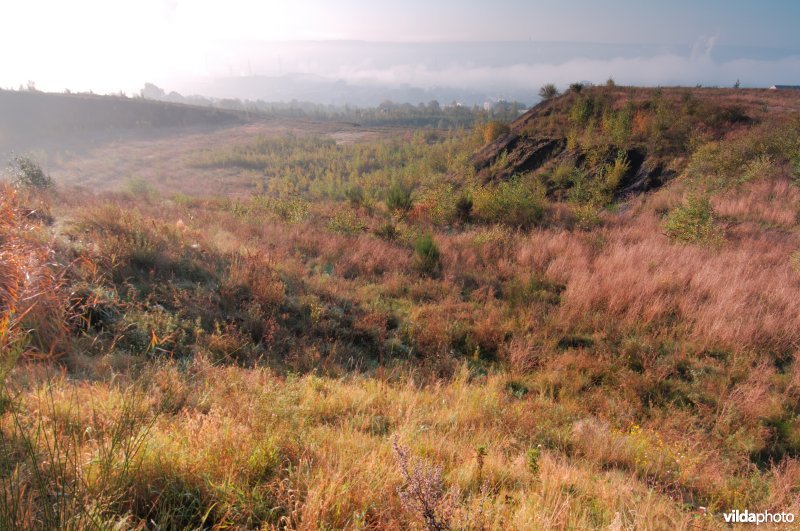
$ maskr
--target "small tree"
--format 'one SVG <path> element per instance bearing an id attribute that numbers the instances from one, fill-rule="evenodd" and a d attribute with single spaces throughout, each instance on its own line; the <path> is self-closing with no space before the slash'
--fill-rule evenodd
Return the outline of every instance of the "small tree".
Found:
<path id="1" fill-rule="evenodd" d="M 549 100 L 554 98 L 558 96 L 559 92 L 556 86 L 551 83 L 549 83 L 542 86 L 539 91 L 539 96 L 544 100 Z"/>
<path id="2" fill-rule="evenodd" d="M 683 243 L 715 244 L 721 242 L 723 238 L 721 230 L 716 227 L 714 220 L 714 210 L 708 198 L 701 196 L 689 196 L 683 204 L 673 209 L 665 219 L 664 226 L 666 233 L 674 242 Z"/>
<path id="3" fill-rule="evenodd" d="M 430 234 L 425 234 L 418 239 L 415 243 L 415 251 L 414 262 L 416 267 L 422 274 L 434 276 L 438 274 L 441 268 L 441 255 L 438 247 Z"/>
<path id="4" fill-rule="evenodd" d="M 569 92 L 575 93 L 579 93 L 583 90 L 584 86 L 584 84 L 580 82 L 574 82 L 569 85 Z"/>
<path id="5" fill-rule="evenodd" d="M 14 156 L 8 163 L 12 176 L 13 183 L 16 187 L 20 187 L 38 189 L 44 189 L 52 187 L 54 183 L 51 177 L 44 172 L 39 164 L 34 159 L 24 156 Z"/>
<path id="6" fill-rule="evenodd" d="M 386 199 L 386 205 L 390 211 L 395 211 L 406 212 L 411 209 L 413 204 L 412 193 L 410 187 L 404 185 L 397 181 L 394 181 L 388 191 Z"/>
<path id="7" fill-rule="evenodd" d="M 489 143 L 492 142 L 501 136 L 506 134 L 510 132 L 510 128 L 507 124 L 494 120 L 489 122 L 488 122 L 484 128 L 483 134 L 485 143 Z"/>

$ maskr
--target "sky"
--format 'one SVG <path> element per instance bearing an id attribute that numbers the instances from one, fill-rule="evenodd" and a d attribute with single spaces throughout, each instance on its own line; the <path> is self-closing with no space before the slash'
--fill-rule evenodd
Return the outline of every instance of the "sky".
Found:
<path id="1" fill-rule="evenodd" d="M 732 83 L 732 77 L 753 85 L 800 82 L 800 39 L 800 3 L 792 0 L 727 1 L 567 0 L 406 0 L 399 2 L 352 0 L 260 0 L 3 0 L 0 4 L 0 87 L 15 87 L 34 81 L 38 89 L 135 93 L 147 80 L 190 90 L 193 81 L 228 76 L 304 73 L 355 83 L 381 83 L 435 86 L 449 82 L 486 91 L 501 82 L 514 85 L 614 77 L 619 81 L 640 84 Z M 492 56 L 507 48 L 494 46 L 499 41 L 529 42 L 530 55 Z M 486 43 L 471 56 L 445 44 L 455 42 Z M 360 41 L 354 52 L 340 41 Z M 395 43 L 377 48 L 369 43 Z"/>

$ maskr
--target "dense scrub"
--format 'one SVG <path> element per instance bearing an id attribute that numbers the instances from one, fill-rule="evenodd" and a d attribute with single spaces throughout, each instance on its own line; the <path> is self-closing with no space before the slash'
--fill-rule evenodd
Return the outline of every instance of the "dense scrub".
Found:
<path id="1" fill-rule="evenodd" d="M 705 131 L 718 111 L 698 105 L 685 133 L 661 151 L 681 173 L 661 189 L 621 200 L 614 192 L 632 160 L 619 137 L 628 120 L 582 109 L 582 98 L 607 98 L 588 89 L 544 103 L 579 110 L 554 115 L 583 136 L 593 119 L 598 145 L 618 146 L 590 166 L 554 159 L 540 168 L 504 179 L 499 161 L 487 181 L 469 161 L 483 141 L 502 138 L 488 128 L 348 144 L 311 136 L 268 137 L 197 152 L 189 162 L 201 181 L 204 169 L 223 167 L 252 184 L 228 196 L 158 195 L 156 182 L 117 193 L 76 197 L 65 190 L 4 190 L 0 228 L 0 302 L 5 379 L 0 445 L 4 499 L 0 517 L 8 526 L 147 527 L 442 528 L 656 528 L 723 527 L 719 513 L 730 509 L 798 512 L 800 476 L 800 266 L 800 189 L 797 184 L 798 124 L 794 117 L 718 117 L 719 130 Z M 649 125 L 641 141 L 659 143 Z"/>

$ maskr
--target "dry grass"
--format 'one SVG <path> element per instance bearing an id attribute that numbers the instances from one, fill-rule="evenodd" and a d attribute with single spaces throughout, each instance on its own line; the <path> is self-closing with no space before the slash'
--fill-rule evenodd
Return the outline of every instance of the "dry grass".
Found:
<path id="1" fill-rule="evenodd" d="M 0 470 L 7 494 L 6 521 L 33 527 L 70 521 L 123 528 L 419 528 L 448 521 L 454 529 L 723 528 L 720 512 L 732 509 L 798 511 L 800 300 L 798 190 L 778 158 L 748 166 L 751 176 L 721 189 L 689 174 L 657 192 L 604 209 L 593 226 L 576 228 L 572 204 L 548 204 L 541 226 L 528 230 L 442 215 L 435 199 L 457 192 L 456 164 L 435 161 L 447 151 L 438 146 L 427 161 L 375 170 L 370 177 L 387 186 L 397 174 L 416 175 L 415 206 L 407 214 L 391 213 L 382 201 L 309 200 L 305 195 L 160 199 L 157 194 L 56 194 L 51 228 L 24 214 L 23 206 L 43 198 L 4 193 L 0 229 L 0 308 L 5 316 L 2 340 L 30 358 L 61 355 L 60 364 L 24 362 L 6 380 L 0 454 L 9 465 Z M 715 226 L 725 236 L 713 245 L 674 242 L 665 234 L 664 217 L 699 191 L 710 194 Z M 434 275 L 415 268 L 415 241 L 430 233 L 440 256 Z M 75 503 L 60 506 L 58 516 L 44 509 L 66 491 Z M 408 501 L 416 492 L 436 506 L 426 519 L 424 505 Z M 209 175 L 185 173 L 179 179 L 182 187 Z M 423 172 L 438 167 L 428 189 Z"/>
<path id="2" fill-rule="evenodd" d="M 545 527 L 557 528 L 605 526 L 617 521 L 622 527 L 665 526 L 687 527 L 695 518 L 676 509 L 669 496 L 651 491 L 644 480 L 593 464 L 620 460 L 615 455 L 576 461 L 546 449 L 535 474 L 526 466 L 526 455 L 543 423 L 559 421 L 546 402 L 533 397 L 522 401 L 505 392 L 506 377 L 496 374 L 481 384 L 469 383 L 466 371 L 450 383 L 422 389 L 401 380 L 391 384 L 371 379 L 325 380 L 310 376 L 289 380 L 276 377 L 267 370 L 212 367 L 199 358 L 184 372 L 169 364 L 148 372 L 150 384 L 138 418 L 157 418 L 136 458 L 135 471 L 116 510 L 130 510 L 124 521 L 134 526 L 144 518 L 170 526 L 198 525 L 203 521 L 247 527 L 258 523 L 305 528 L 406 528 L 417 525 L 417 514 L 404 510 L 397 489 L 404 481 L 393 454 L 390 433 L 396 433 L 413 454 L 443 468 L 444 489 L 454 486 L 461 493 L 454 501 L 452 521 L 457 527 L 480 525 L 487 529 Z M 124 388 L 108 383 L 76 385 L 59 378 L 49 380 L 62 423 L 78 427 L 92 426 L 91 436 L 79 438 L 78 454 L 91 456 L 125 405 Z M 40 400 L 41 375 L 23 366 L 17 372 L 32 388 L 22 396 L 25 403 Z M 487 448 L 482 473 L 486 488 L 478 480 L 474 449 L 480 444 Z M 88 469 L 81 471 L 90 488 L 100 479 Z M 576 445 L 587 435 L 576 427 Z M 44 417 L 45 427 L 57 421 Z M 175 393 L 186 399 L 176 404 Z"/>
<path id="3" fill-rule="evenodd" d="M 11 356 L 13 352 L 44 358 L 53 358 L 63 353 L 64 343 L 69 319 L 68 304 L 61 289 L 58 274 L 52 266 L 52 253 L 47 242 L 42 240 L 47 237 L 41 226 L 42 222 L 35 209 L 26 207 L 26 202 L 36 202 L 24 192 L 18 192 L 6 185 L 0 188 L 0 273 L 0 350 Z"/>
<path id="4" fill-rule="evenodd" d="M 792 352 L 798 345 L 797 327 L 800 322 L 800 307 L 795 296 L 800 285 L 800 278 L 791 267 L 789 256 L 800 244 L 793 232 L 774 233 L 755 230 L 751 226 L 740 226 L 729 231 L 729 242 L 720 249 L 671 244 L 662 233 L 660 219 L 648 209 L 625 222 L 582 238 L 571 233 L 544 231 L 534 233 L 518 248 L 517 259 L 519 266 L 532 268 L 567 286 L 562 298 L 561 323 L 589 322 L 594 329 L 660 330 L 666 332 L 674 329 L 712 347 L 764 348 L 776 352 Z M 730 217 L 737 215 L 732 199 L 720 207 Z M 764 185 L 760 182 L 747 201 L 755 201 Z M 762 216 L 781 213 L 763 207 L 763 202 L 758 206 Z M 797 227 L 797 221 L 787 219 L 788 227 Z"/>

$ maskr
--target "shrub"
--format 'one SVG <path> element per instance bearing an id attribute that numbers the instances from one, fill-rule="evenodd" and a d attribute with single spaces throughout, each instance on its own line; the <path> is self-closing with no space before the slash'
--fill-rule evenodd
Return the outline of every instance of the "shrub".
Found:
<path id="1" fill-rule="evenodd" d="M 398 465 L 403 479 L 403 485 L 397 489 L 404 509 L 420 518 L 424 523 L 426 528 L 431 531 L 443 531 L 449 529 L 456 497 L 454 492 L 447 493 L 442 476 L 442 469 L 413 458 L 409 449 L 401 446 L 395 437 L 393 447 Z"/>
<path id="2" fill-rule="evenodd" d="M 628 141 L 632 130 L 632 124 L 634 113 L 634 107 L 629 101 L 624 108 L 618 111 L 607 110 L 603 117 L 603 127 L 605 131 L 609 136 L 613 143 L 619 146 L 625 145 Z"/>
<path id="3" fill-rule="evenodd" d="M 355 185 L 347 188 L 345 192 L 345 196 L 350 203 L 352 207 L 356 208 L 362 205 L 364 201 L 364 193 L 362 187 Z"/>
<path id="4" fill-rule="evenodd" d="M 130 177 L 125 184 L 125 188 L 127 193 L 136 198 L 148 200 L 156 197 L 156 190 L 145 180 L 139 177 Z"/>
<path id="5" fill-rule="evenodd" d="M 560 189 L 567 188 L 571 183 L 573 173 L 575 169 L 574 165 L 570 163 L 562 163 L 555 168 L 549 177 L 549 182 L 555 187 Z"/>
<path id="6" fill-rule="evenodd" d="M 794 251 L 790 256 L 789 258 L 790 264 L 793 269 L 798 272 L 800 272 L 800 250 L 796 251 Z"/>
<path id="7" fill-rule="evenodd" d="M 456 214 L 458 221 L 463 222 L 468 222 L 471 218 L 473 206 L 473 200 L 468 194 L 464 193 L 458 199 L 456 203 Z"/>
<path id="8" fill-rule="evenodd" d="M 264 199 L 267 210 L 272 212 L 277 215 L 280 219 L 290 223 L 299 223 L 307 218 L 309 211 L 309 203 L 301 198 L 295 197 L 287 199 L 274 199 L 266 198 Z"/>
<path id="9" fill-rule="evenodd" d="M 395 180 L 387 192 L 386 203 L 387 207 L 390 211 L 397 212 L 406 212 L 410 210 L 413 204 L 412 193 L 411 188 Z"/>
<path id="10" fill-rule="evenodd" d="M 681 206 L 676 208 L 667 216 L 664 227 L 668 235 L 673 241 L 683 243 L 715 243 L 723 236 L 714 224 L 714 213 L 712 205 L 707 197 L 690 196 Z"/>
<path id="11" fill-rule="evenodd" d="M 529 472 L 533 475 L 537 476 L 539 472 L 540 466 L 541 448 L 539 447 L 528 448 L 526 455 L 526 459 Z"/>
<path id="12" fill-rule="evenodd" d="M 51 177 L 44 172 L 39 164 L 34 159 L 24 156 L 15 156 L 10 160 L 9 165 L 12 176 L 13 184 L 18 187 L 37 189 L 44 189 L 51 188 L 54 183 Z"/>
<path id="13" fill-rule="evenodd" d="M 771 174 L 774 168 L 774 162 L 772 156 L 765 154 L 761 154 L 746 164 L 744 168 L 744 172 L 740 179 L 741 182 L 746 182 L 763 178 Z"/>
<path id="14" fill-rule="evenodd" d="M 554 98 L 558 96 L 559 92 L 556 86 L 551 83 L 549 83 L 542 86 L 539 91 L 539 96 L 544 100 L 549 100 Z"/>
<path id="15" fill-rule="evenodd" d="M 593 115 L 595 106 L 594 103 L 594 99 L 589 95 L 583 95 L 576 98 L 570 110 L 569 120 L 576 125 L 585 126 L 590 118 Z"/>
<path id="16" fill-rule="evenodd" d="M 414 247 L 415 251 L 415 266 L 422 274 L 433 275 L 438 273 L 441 267 L 441 258 L 439 249 L 430 234 L 425 234 L 417 240 Z"/>
<path id="17" fill-rule="evenodd" d="M 501 183 L 495 187 L 486 186 L 476 190 L 473 196 L 473 209 L 476 216 L 486 222 L 504 223 L 512 226 L 526 228 L 541 221 L 544 215 L 546 205 L 544 191 L 540 186 L 532 185 L 517 179 L 513 179 Z"/>
<path id="18" fill-rule="evenodd" d="M 600 209 L 593 203 L 586 203 L 573 206 L 573 212 L 576 224 L 581 230 L 590 230 L 601 224 L 600 213 Z"/>
<path id="19" fill-rule="evenodd" d="M 399 232 L 396 226 L 390 221 L 386 221 L 379 226 L 375 231 L 375 235 L 383 239 L 388 241 L 392 241 L 396 240 L 399 236 Z"/>
<path id="20" fill-rule="evenodd" d="M 484 142 L 488 143 L 492 142 L 501 136 L 506 134 L 510 131 L 510 127 L 508 125 L 498 121 L 489 121 L 484 128 L 483 134 Z"/>
<path id="21" fill-rule="evenodd" d="M 434 225 L 445 225 L 453 222 L 459 217 L 458 206 L 459 195 L 456 192 L 452 184 L 448 183 L 432 187 L 418 198 L 415 214 L 424 214 Z"/>
<path id="22" fill-rule="evenodd" d="M 603 184 L 607 192 L 612 193 L 617 189 L 630 168 L 630 164 L 626 152 L 620 149 L 613 163 L 607 164 L 604 167 L 604 182 Z"/>
<path id="23" fill-rule="evenodd" d="M 330 231 L 345 235 L 352 235 L 360 233 L 366 229 L 366 225 L 358 216 L 356 212 L 350 209 L 340 209 L 329 222 L 327 227 Z"/>
<path id="24" fill-rule="evenodd" d="M 569 92 L 578 93 L 579 93 L 583 90 L 584 86 L 584 84 L 580 82 L 574 82 L 576 83 L 571 83 L 569 86 Z"/>

